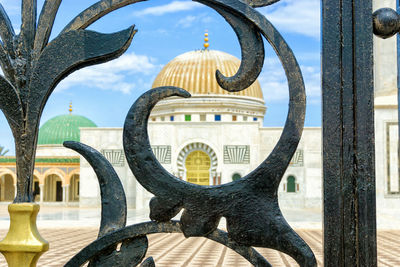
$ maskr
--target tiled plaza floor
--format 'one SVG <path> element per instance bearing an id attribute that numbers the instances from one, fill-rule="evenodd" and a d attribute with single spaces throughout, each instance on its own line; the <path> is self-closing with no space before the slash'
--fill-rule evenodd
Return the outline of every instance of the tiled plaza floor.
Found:
<path id="1" fill-rule="evenodd" d="M 39 213 L 37 222 L 40 233 L 50 244 L 50 250 L 39 258 L 38 266 L 47 266 L 51 267 L 62 266 L 76 253 L 96 238 L 100 221 L 100 209 L 88 208 L 67 207 L 52 205 L 43 205 Z M 233 267 L 250 266 L 243 258 L 231 250 L 219 244 L 204 238 L 190 238 L 186 239 L 180 234 L 156 234 L 148 236 L 149 244 L 148 256 L 154 257 L 157 267 L 170 266 L 203 266 L 207 267 L 216 266 L 220 267 L 225 266 Z M 387 212 L 380 211 L 377 217 L 378 228 L 378 266 L 400 266 L 400 215 L 397 211 Z M 317 210 L 284 210 L 284 214 L 289 223 L 311 247 L 318 261 L 318 265 L 322 266 L 322 221 L 321 211 Z M 259 252 L 266 257 L 273 266 L 297 266 L 291 258 L 282 253 L 273 250 L 260 248 Z M 128 209 L 127 224 L 129 225 L 149 220 L 148 217 L 149 211 Z M 0 239 L 4 238 L 9 226 L 9 217 L 6 204 L 0 204 Z M 0 255 L 0 266 L 7 266 L 4 258 Z M 219 226 L 224 229 L 224 222 Z"/>
<path id="2" fill-rule="evenodd" d="M 155 234 L 149 236 L 149 245 L 148 256 L 153 256 L 158 267 L 167 266 L 231 266 L 252 266 L 240 256 L 231 250 L 219 244 L 204 238 L 190 238 L 186 239 L 180 234 Z M 86 245 L 95 239 L 97 235 L 97 229 L 92 227 L 90 228 L 56 228 L 40 229 L 42 236 L 50 242 L 50 250 L 41 257 L 37 266 L 62 266 L 74 255 Z M 378 231 L 378 266 L 400 266 L 400 248 L 399 244 L 400 230 Z M 322 266 L 322 238 L 320 230 L 298 230 L 298 232 L 310 246 L 316 255 L 318 262 L 318 266 Z M 266 257 L 273 266 L 298 266 L 291 258 L 284 254 L 273 250 L 260 248 L 259 252 Z M 4 258 L 0 257 L 0 266 L 7 266 Z M 4 236 L 7 230 L 0 230 L 0 235 Z"/>

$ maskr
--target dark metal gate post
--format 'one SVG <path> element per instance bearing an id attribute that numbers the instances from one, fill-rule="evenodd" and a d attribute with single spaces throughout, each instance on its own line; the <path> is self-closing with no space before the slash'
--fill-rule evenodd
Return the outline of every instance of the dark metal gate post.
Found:
<path id="1" fill-rule="evenodd" d="M 322 55 L 323 126 L 324 226 L 324 258 L 325 266 L 377 266 L 376 237 L 376 224 L 374 126 L 373 48 L 372 9 L 372 0 L 322 0 L 322 34 L 323 38 Z"/>

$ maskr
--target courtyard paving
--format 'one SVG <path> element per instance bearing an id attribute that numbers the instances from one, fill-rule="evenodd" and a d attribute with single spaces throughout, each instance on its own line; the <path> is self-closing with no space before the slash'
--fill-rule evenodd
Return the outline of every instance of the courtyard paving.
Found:
<path id="1" fill-rule="evenodd" d="M 39 231 L 46 240 L 50 242 L 50 250 L 43 255 L 38 262 L 38 266 L 62 266 L 76 253 L 96 238 L 100 219 L 100 213 L 98 209 L 81 209 L 80 208 L 51 207 L 42 207 L 38 220 Z M 149 240 L 148 256 L 152 256 L 155 260 L 157 266 L 252 266 L 240 256 L 233 251 L 213 241 L 203 238 L 191 238 L 185 239 L 182 234 L 154 234 L 148 236 Z M 378 217 L 380 228 L 378 232 L 378 266 L 400 266 L 400 248 L 399 244 L 400 226 L 397 215 L 386 214 Z M 322 246 L 321 216 L 319 211 L 311 210 L 302 211 L 286 210 L 285 215 L 289 222 L 310 246 L 316 255 L 318 266 L 322 266 L 323 255 Z M 298 266 L 292 259 L 283 253 L 263 248 L 256 248 L 260 253 L 265 256 L 273 266 Z M 148 220 L 148 211 L 144 210 L 140 211 L 128 210 L 128 224 L 136 223 Z M 0 206 L 0 237 L 5 237 L 9 223 L 6 206 Z M 0 266 L 7 266 L 4 258 L 0 256 Z M 223 222 L 220 227 L 224 227 Z"/>

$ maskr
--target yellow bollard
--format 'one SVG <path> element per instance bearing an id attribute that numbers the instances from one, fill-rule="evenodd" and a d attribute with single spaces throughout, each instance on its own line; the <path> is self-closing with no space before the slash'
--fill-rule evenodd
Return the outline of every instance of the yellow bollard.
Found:
<path id="1" fill-rule="evenodd" d="M 38 204 L 32 203 L 20 203 L 16 204 L 9 204 L 8 209 L 10 216 L 10 225 L 9 230 L 5 238 L 0 243 L 0 251 L 5 257 L 9 267 L 35 267 L 40 256 L 49 249 L 49 243 L 40 236 L 36 224 L 36 220 L 40 207 Z"/>

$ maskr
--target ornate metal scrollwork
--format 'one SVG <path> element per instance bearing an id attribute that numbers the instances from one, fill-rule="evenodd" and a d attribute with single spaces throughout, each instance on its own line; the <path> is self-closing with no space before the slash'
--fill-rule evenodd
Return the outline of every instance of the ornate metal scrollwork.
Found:
<path id="1" fill-rule="evenodd" d="M 190 97 L 190 94 L 182 89 L 174 87 L 162 87 L 153 89 L 142 95 L 129 110 L 125 123 L 123 136 L 125 153 L 129 165 L 137 180 L 149 191 L 155 195 L 150 204 L 150 218 L 160 223 L 143 224 L 142 234 L 157 232 L 182 232 L 186 237 L 193 236 L 209 237 L 216 233 L 219 220 L 224 216 L 227 221 L 228 237 L 234 242 L 248 247 L 255 246 L 274 248 L 291 255 L 302 266 L 316 266 L 315 258 L 310 248 L 288 225 L 279 208 L 277 197 L 277 190 L 281 179 L 297 147 L 303 127 L 305 110 L 305 91 L 300 69 L 294 56 L 285 41 L 270 23 L 259 13 L 243 2 L 227 0 L 197 0 L 211 7 L 221 14 L 227 20 L 237 33 L 241 46 L 243 59 L 240 68 L 235 76 L 227 78 L 217 71 L 216 76 L 218 83 L 224 88 L 230 91 L 241 91 L 254 82 L 261 70 L 264 57 L 264 50 L 260 33 L 270 42 L 279 57 L 288 76 L 290 100 L 288 117 L 281 138 L 272 153 L 258 168 L 242 179 L 225 185 L 204 187 L 185 182 L 168 173 L 155 158 L 150 145 L 147 132 L 147 125 L 150 112 L 159 100 L 171 96 Z M 89 246 L 93 249 L 100 240 L 112 239 L 114 243 L 103 244 L 103 248 L 141 234 L 127 235 L 125 234 L 136 226 L 129 226 L 104 237 Z M 86 249 L 68 263 L 83 264 L 83 259 L 89 260 L 99 251 Z M 183 209 L 179 223 L 174 224 L 175 230 L 164 228 L 171 225 L 171 219 L 178 214 Z M 270 266 L 266 261 L 260 261 L 256 266 Z M 157 230 L 146 230 L 146 226 L 154 226 Z"/>
<path id="2" fill-rule="evenodd" d="M 203 236 L 223 244 L 235 250 L 256 266 L 270 266 L 270 264 L 257 253 L 251 249 L 251 245 L 277 249 L 290 255 L 302 266 L 316 266 L 315 258 L 310 248 L 290 227 L 285 220 L 279 208 L 277 198 L 277 187 L 286 168 L 281 165 L 281 159 L 289 164 L 290 158 L 284 157 L 286 151 L 279 151 L 286 147 L 279 144 L 287 141 L 282 137 L 273 153 L 255 170 L 243 179 L 225 185 L 204 187 L 188 183 L 177 178 L 170 174 L 162 167 L 153 154 L 148 138 L 147 125 L 150 112 L 157 102 L 166 97 L 173 96 L 190 97 L 190 94 L 182 89 L 174 87 L 159 87 L 146 92 L 137 100 L 128 113 L 124 128 L 124 148 L 129 165 L 138 180 L 144 187 L 155 195 L 150 204 L 150 218 L 155 221 L 126 227 L 119 223 L 114 231 L 104 235 L 99 234 L 99 238 L 70 260 L 66 266 L 77 266 L 106 253 L 124 258 L 113 249 L 118 243 L 132 242 L 131 249 L 142 252 L 135 262 L 138 264 L 142 261 L 147 249 L 147 240 L 142 236 L 153 233 L 160 233 L 181 232 L 186 236 Z M 79 143 L 71 142 L 66 142 L 65 146 L 73 149 L 82 154 L 91 164 L 99 178 L 102 195 L 102 227 L 106 216 L 110 216 L 106 210 L 118 206 L 118 202 L 125 204 L 125 197 L 118 200 L 113 196 L 119 195 L 114 189 L 118 191 L 120 187 L 117 177 L 112 167 L 100 153 L 91 148 Z M 228 234 L 217 229 L 218 223 L 221 216 L 227 218 Z M 184 208 L 180 222 L 169 221 Z M 116 186 L 110 186 L 113 180 Z M 152 261 L 148 259 L 147 264 Z M 109 187 L 104 186 L 105 182 Z M 138 240 L 133 238 L 143 238 Z"/>
<path id="3" fill-rule="evenodd" d="M 299 143 L 304 123 L 306 101 L 304 84 L 299 66 L 290 48 L 280 34 L 267 19 L 253 8 L 270 5 L 280 0 L 249 0 L 245 3 L 237 0 L 195 0 L 214 9 L 226 19 L 238 36 L 242 53 L 242 61 L 238 72 L 232 77 L 225 77 L 217 70 L 216 78 L 221 87 L 232 92 L 244 90 L 256 80 L 262 69 L 264 58 L 264 48 L 263 37 L 269 42 L 280 59 L 288 79 L 290 103 L 287 119 L 281 137 L 271 154 L 253 171 L 242 179 L 224 185 L 203 187 L 185 182 L 168 173 L 155 158 L 148 140 L 147 125 L 150 111 L 159 100 L 171 96 L 190 97 L 189 93 L 178 87 L 162 87 L 151 90 L 142 95 L 129 110 L 124 127 L 124 150 L 130 167 L 137 180 L 155 196 L 150 203 L 150 218 L 154 221 L 126 227 L 126 199 L 119 179 L 110 163 L 97 151 L 80 143 L 66 142 L 65 146 L 75 150 L 83 155 L 95 170 L 100 184 L 102 203 L 102 216 L 98 239 L 86 247 L 69 261 L 66 266 L 77 266 L 89 261 L 91 266 L 119 266 L 132 265 L 155 266 L 153 258 L 144 259 L 148 244 L 146 235 L 159 232 L 181 232 L 186 236 L 201 236 L 211 239 L 235 250 L 255 266 L 270 266 L 267 260 L 255 251 L 252 246 L 274 248 L 291 256 L 302 266 L 316 266 L 315 256 L 309 247 L 286 222 L 278 205 L 277 192 L 279 184 Z M 0 35 L 3 42 L 0 46 L 0 61 L 5 77 L 0 76 L 0 105 L 12 129 L 16 141 L 18 178 L 16 202 L 32 202 L 31 185 L 39 121 L 45 104 L 56 85 L 69 74 L 82 67 L 110 60 L 122 54 L 128 47 L 135 33 L 134 27 L 114 34 L 102 34 L 86 30 L 89 25 L 109 12 L 141 0 L 100 0 L 74 18 L 54 40 L 48 43 L 55 16 L 62 0 L 46 0 L 36 28 L 36 0 L 23 0 L 23 24 L 20 35 L 15 35 L 10 22 L 0 4 Z M 222 216 L 227 220 L 227 233 L 216 229 Z M 182 210 L 183 212 L 179 222 L 170 220 Z M 117 244 L 122 244 L 120 250 L 116 249 Z"/>

